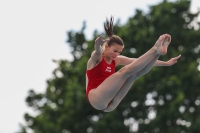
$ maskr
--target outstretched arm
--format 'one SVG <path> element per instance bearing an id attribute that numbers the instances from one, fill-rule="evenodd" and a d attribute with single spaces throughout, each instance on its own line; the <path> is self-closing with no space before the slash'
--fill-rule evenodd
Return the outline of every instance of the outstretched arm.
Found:
<path id="1" fill-rule="evenodd" d="M 156 66 L 170 66 L 174 65 L 181 56 L 180 54 L 179 56 L 172 58 L 171 59 L 167 61 L 163 61 L 157 60 L 155 64 L 153 65 Z"/>
<path id="2" fill-rule="evenodd" d="M 138 59 L 136 58 L 129 58 L 125 56 L 119 55 L 115 60 L 117 67 L 119 65 L 123 65 L 124 66 L 129 64 Z M 169 66 L 174 65 L 181 56 L 180 54 L 179 56 L 172 58 L 168 61 L 165 61 L 157 60 L 155 64 L 153 65 L 156 66 Z"/>

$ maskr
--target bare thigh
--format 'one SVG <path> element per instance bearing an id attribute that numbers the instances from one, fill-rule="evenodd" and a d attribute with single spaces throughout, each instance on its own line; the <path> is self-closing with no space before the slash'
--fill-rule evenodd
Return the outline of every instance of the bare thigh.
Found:
<path id="1" fill-rule="evenodd" d="M 120 71 L 118 71 L 110 76 L 106 79 L 95 89 L 93 89 L 89 92 L 88 97 L 88 98 L 90 102 L 93 107 L 100 110 L 105 109 L 108 105 L 108 104 L 115 96 L 122 86 L 129 76 L 125 74 Z"/>

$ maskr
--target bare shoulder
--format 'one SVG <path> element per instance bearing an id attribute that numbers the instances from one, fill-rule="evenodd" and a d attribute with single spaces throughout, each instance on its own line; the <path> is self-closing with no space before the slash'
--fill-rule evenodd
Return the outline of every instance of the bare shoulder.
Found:
<path id="1" fill-rule="evenodd" d="M 116 66 L 121 65 L 123 65 L 124 66 L 129 64 L 135 60 L 137 58 L 131 58 L 121 55 L 120 55 L 116 57 L 115 60 Z"/>
<path id="2" fill-rule="evenodd" d="M 89 70 L 93 68 L 101 61 L 102 57 L 101 53 L 100 55 L 98 54 L 94 51 L 93 51 L 90 58 L 87 63 L 87 70 Z"/>
<path id="3" fill-rule="evenodd" d="M 123 60 L 125 57 L 126 56 L 120 55 L 118 56 L 113 60 L 115 60 L 116 66 L 117 66 L 122 64 Z"/>

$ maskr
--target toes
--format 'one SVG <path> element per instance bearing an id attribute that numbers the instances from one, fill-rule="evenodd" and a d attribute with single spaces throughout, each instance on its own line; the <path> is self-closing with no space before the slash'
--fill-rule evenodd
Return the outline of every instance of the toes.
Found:
<path id="1" fill-rule="evenodd" d="M 168 37 L 165 39 L 168 41 L 170 41 L 170 38 Z"/>
<path id="2" fill-rule="evenodd" d="M 163 35 L 161 37 L 160 35 L 160 40 L 163 41 L 164 41 L 166 37 L 167 36 Z"/>

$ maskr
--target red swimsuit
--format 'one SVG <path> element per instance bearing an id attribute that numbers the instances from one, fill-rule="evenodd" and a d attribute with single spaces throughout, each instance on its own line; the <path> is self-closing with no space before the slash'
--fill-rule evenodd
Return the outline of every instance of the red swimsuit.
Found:
<path id="1" fill-rule="evenodd" d="M 115 62 L 113 59 L 111 64 L 107 64 L 105 60 L 104 59 L 103 57 L 102 60 L 97 66 L 96 66 L 90 70 L 87 70 L 86 72 L 88 79 L 88 84 L 86 92 L 87 99 L 88 97 L 89 91 L 93 89 L 96 89 L 104 80 L 115 72 Z"/>

